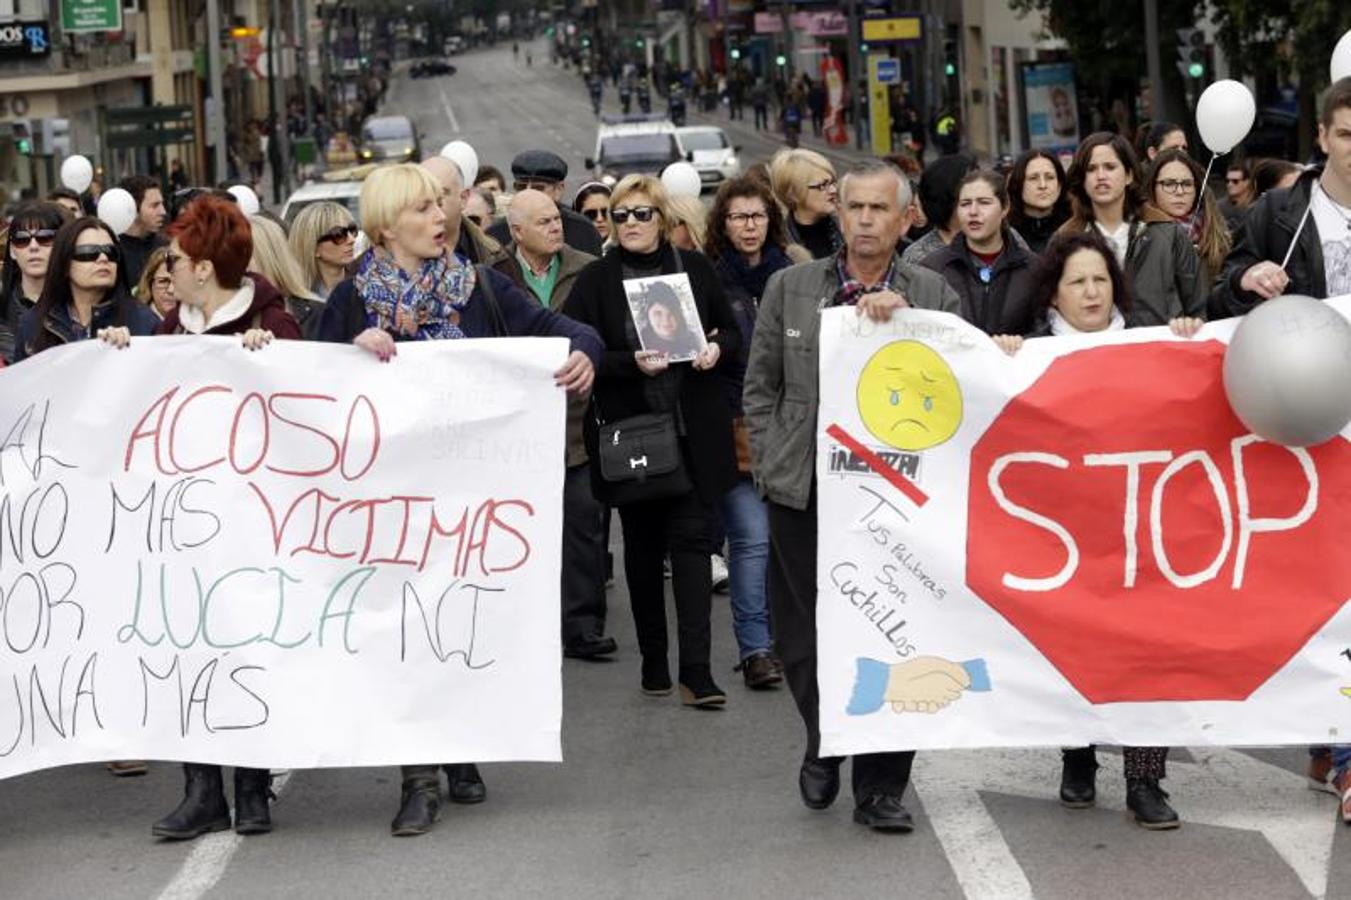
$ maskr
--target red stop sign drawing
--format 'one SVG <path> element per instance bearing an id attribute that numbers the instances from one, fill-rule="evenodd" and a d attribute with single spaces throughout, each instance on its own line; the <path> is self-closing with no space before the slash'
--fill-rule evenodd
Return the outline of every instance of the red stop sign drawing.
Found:
<path id="1" fill-rule="evenodd" d="M 1351 555 L 1345 547 L 1351 498 L 1351 445 L 1339 438 L 1307 451 L 1274 446 L 1250 435 L 1228 406 L 1221 381 L 1222 343 L 1121 345 L 1073 353 L 1057 359 L 1030 388 L 1010 402 L 972 449 L 966 582 L 976 594 L 1005 617 L 1091 702 L 1245 699 L 1288 661 L 1341 607 L 1351 593 Z"/>

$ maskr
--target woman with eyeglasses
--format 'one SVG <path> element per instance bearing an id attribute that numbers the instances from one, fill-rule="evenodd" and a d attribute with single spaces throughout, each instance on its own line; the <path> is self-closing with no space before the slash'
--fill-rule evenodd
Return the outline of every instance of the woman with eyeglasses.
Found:
<path id="1" fill-rule="evenodd" d="M 811 258 L 802 247 L 794 247 L 799 255 L 795 260 L 787 247 L 782 211 L 765 182 L 744 176 L 722 183 L 716 195 L 711 209 L 705 251 L 712 260 L 741 332 L 741 349 L 717 369 L 732 413 L 738 480 L 721 499 L 717 507 L 727 533 L 730 592 L 734 635 L 739 649 L 739 668 L 747 689 L 764 690 L 783 682 L 782 665 L 774 654 L 767 597 L 769 534 L 767 508 L 756 488 L 752 476 L 749 436 L 745 425 L 742 398 L 747 361 L 762 295 L 770 275 Z"/>
<path id="2" fill-rule="evenodd" d="M 1146 178 L 1148 195 L 1155 206 L 1169 216 L 1185 230 L 1200 259 L 1206 285 L 1212 284 L 1232 245 L 1232 239 L 1212 194 L 1204 185 L 1204 169 L 1181 149 L 1174 148 L 1159 151 L 1150 166 Z"/>
<path id="3" fill-rule="evenodd" d="M 168 244 L 165 266 L 179 304 L 157 327 L 156 334 L 238 336 L 245 350 L 261 350 L 275 338 L 300 340 L 301 330 L 286 308 L 283 297 L 267 280 L 246 272 L 254 247 L 251 225 L 235 203 L 206 193 L 191 202 L 167 230 Z M 173 840 L 185 840 L 232 827 L 240 835 L 264 834 L 273 830 L 269 804 L 271 775 L 268 769 L 234 767 L 234 820 L 225 799 L 222 769 L 219 765 L 184 762 L 185 793 L 177 808 L 152 826 L 153 836 Z"/>
<path id="4" fill-rule="evenodd" d="M 1094 230 L 1106 240 L 1130 281 L 1134 301 L 1127 322 L 1133 326 L 1163 325 L 1178 317 L 1205 318 L 1210 285 L 1200 260 L 1185 229 L 1143 197 L 1142 180 L 1134 150 L 1124 137 L 1110 132 L 1096 132 L 1083 141 L 1076 152 L 1068 176 L 1073 215 L 1060 230 L 1061 235 Z"/>
<path id="5" fill-rule="evenodd" d="M 24 313 L 20 321 L 15 351 L 15 363 L 55 346 L 95 337 L 119 349 L 127 346 L 132 336 L 147 336 L 154 333 L 158 321 L 152 313 L 133 299 L 128 288 L 117 238 L 108 227 L 95 217 L 83 217 L 67 223 L 58 230 L 53 241 L 42 293 L 33 308 Z"/>
<path id="6" fill-rule="evenodd" d="M 35 306 L 44 288 L 53 244 L 58 230 L 69 220 L 68 214 L 59 206 L 45 201 L 21 205 L 9 223 L 8 238 L 3 254 L 5 264 L 0 279 L 0 303 L 4 304 L 3 314 L 0 318 L 0 354 L 6 363 L 14 362 L 17 337 L 21 316 Z"/>
<path id="7" fill-rule="evenodd" d="M 812 150 L 798 148 L 779 151 L 770 162 L 770 177 L 774 194 L 787 211 L 786 224 L 788 241 L 805 246 L 815 260 L 836 254 L 844 244 L 836 217 L 838 196 L 835 168 L 825 157 Z"/>
<path id="8" fill-rule="evenodd" d="M 336 202 L 324 201 L 304 206 L 292 223 L 288 240 L 294 257 L 299 264 L 304 282 L 317 299 L 326 300 L 331 291 L 348 276 L 348 268 L 353 262 L 355 244 L 359 229 L 353 217 L 346 207 Z"/>
<path id="9" fill-rule="evenodd" d="M 538 299 L 489 266 L 470 264 L 448 244 L 446 202 L 453 203 L 452 213 L 458 210 L 458 194 L 447 195 L 443 186 L 427 168 L 409 163 L 378 168 L 362 184 L 359 214 L 372 248 L 360 257 L 353 276 L 338 286 L 326 301 L 320 324 L 319 340 L 354 344 L 388 363 L 402 342 L 481 339 L 497 336 L 568 337 L 572 349 L 563 367 L 554 374 L 555 385 L 577 396 L 588 394 L 603 346 L 594 331 L 543 306 Z M 433 762 L 401 767 L 401 806 L 390 826 L 393 836 L 415 836 L 429 832 L 441 809 L 440 766 Z M 467 805 L 484 801 L 487 789 L 474 762 L 445 763 L 450 801 Z"/>
<path id="10" fill-rule="evenodd" d="M 496 218 L 495 207 L 495 201 L 492 194 L 483 188 L 473 188 L 468 192 L 463 209 L 463 217 L 481 229 L 485 229 L 493 225 Z"/>
<path id="11" fill-rule="evenodd" d="M 137 301 L 146 305 L 161 321 L 178 305 L 173 293 L 172 279 L 166 269 L 168 246 L 155 249 L 148 258 L 137 287 L 135 296 Z"/>
<path id="12" fill-rule="evenodd" d="M 574 211 L 579 213 L 593 224 L 603 244 L 608 246 L 611 240 L 612 232 L 609 214 L 611 188 L 599 182 L 591 182 L 582 186 L 578 191 L 573 202 Z"/>
<path id="13" fill-rule="evenodd" d="M 1070 216 L 1070 202 L 1066 187 L 1066 173 L 1057 157 L 1046 150 L 1033 149 L 1025 152 L 1018 157 L 1008 177 L 1007 190 L 1009 205 L 1008 223 L 1025 241 L 1032 252 L 1038 254 L 1042 252 L 1051 238 Z"/>
<path id="14" fill-rule="evenodd" d="M 296 321 L 305 339 L 313 339 L 317 331 L 323 304 L 306 286 L 298 263 L 292 253 L 285 233 L 277 223 L 262 215 L 249 216 L 253 245 L 253 252 L 247 270 L 260 275 L 282 292 L 287 310 Z"/>
<path id="15" fill-rule="evenodd" d="M 658 178 L 629 174 L 614 187 L 610 213 L 619 245 L 581 271 L 563 311 L 569 316 L 596 329 L 606 345 L 593 396 L 594 415 L 586 418 L 584 435 L 590 456 L 596 498 L 619 510 L 624 537 L 624 561 L 642 663 L 641 688 L 648 696 L 668 696 L 673 690 L 668 658 L 663 561 L 669 550 L 678 629 L 680 696 L 685 705 L 706 708 L 723 706 L 727 696 L 711 677 L 711 509 L 738 480 L 727 395 L 714 370 L 725 357 L 730 360 L 741 347 L 741 333 L 713 265 L 703 254 L 676 249 L 669 238 L 673 223 L 668 194 Z M 658 496 L 632 501 L 602 476 L 598 443 L 599 425 L 651 413 L 669 415 L 678 434 L 677 443 L 686 478 Z M 708 346 L 690 363 L 671 363 L 666 354 L 643 349 L 630 312 L 625 282 L 679 272 L 687 275 Z"/>

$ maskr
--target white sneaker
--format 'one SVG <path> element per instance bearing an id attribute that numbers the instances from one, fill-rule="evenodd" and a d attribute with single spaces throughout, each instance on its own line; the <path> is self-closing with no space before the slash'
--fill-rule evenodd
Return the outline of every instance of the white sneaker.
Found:
<path id="1" fill-rule="evenodd" d="M 712 554 L 711 562 L 712 587 L 715 592 L 724 593 L 728 592 L 730 583 L 727 565 L 722 556 L 718 554 Z"/>

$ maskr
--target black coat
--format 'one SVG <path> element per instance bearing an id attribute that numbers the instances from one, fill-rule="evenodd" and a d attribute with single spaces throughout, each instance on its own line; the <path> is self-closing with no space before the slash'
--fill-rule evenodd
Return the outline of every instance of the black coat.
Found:
<path id="1" fill-rule="evenodd" d="M 1300 220 L 1310 205 L 1313 184 L 1322 174 L 1318 169 L 1304 172 L 1292 188 L 1270 190 L 1247 209 L 1242 225 L 1236 233 L 1234 244 L 1215 283 L 1211 306 L 1213 315 L 1244 315 L 1262 301 L 1261 295 L 1243 290 L 1240 285 L 1244 273 L 1252 266 L 1263 261 L 1281 263 L 1290 247 Z M 1324 299 L 1328 296 L 1321 240 L 1314 219 L 1310 214 L 1285 270 L 1290 282 L 1284 293 Z"/>
<path id="2" fill-rule="evenodd" d="M 565 243 L 577 250 L 598 257 L 603 254 L 603 245 L 595 226 L 582 215 L 563 205 L 558 205 L 562 220 Z M 504 246 L 512 241 L 509 225 L 504 217 L 485 229 L 486 233 Z"/>
<path id="3" fill-rule="evenodd" d="M 641 348 L 631 336 L 631 318 L 623 283 L 622 253 L 617 247 L 604 257 L 591 263 L 580 273 L 564 308 L 564 314 L 597 330 L 605 346 L 593 391 L 594 409 L 608 422 L 654 411 L 644 390 L 649 378 L 638 367 L 634 354 Z M 731 412 L 716 368 L 700 372 L 687 363 L 675 363 L 684 370 L 678 401 L 686 435 L 681 441 L 686 467 L 699 495 L 711 504 L 736 483 L 738 476 L 731 424 Z M 734 314 L 711 262 L 702 254 L 680 251 L 664 244 L 661 274 L 676 273 L 675 253 L 679 251 L 681 263 L 690 281 L 704 333 L 718 332 L 707 340 L 720 346 L 720 366 L 736 357 L 742 339 Z M 592 479 L 597 498 L 604 502 L 609 497 L 609 486 L 599 475 L 597 416 L 586 416 L 584 437 L 592 465 Z"/>
<path id="4" fill-rule="evenodd" d="M 958 234 L 949 246 L 926 257 L 921 265 L 940 274 L 961 299 L 961 315 L 967 321 L 991 335 L 1027 335 L 1035 328 L 1037 316 L 1033 306 L 1036 256 L 1011 240 L 1006 240 L 1004 251 L 996 261 L 989 285 L 981 281 L 978 268 L 968 250 L 964 234 Z"/>

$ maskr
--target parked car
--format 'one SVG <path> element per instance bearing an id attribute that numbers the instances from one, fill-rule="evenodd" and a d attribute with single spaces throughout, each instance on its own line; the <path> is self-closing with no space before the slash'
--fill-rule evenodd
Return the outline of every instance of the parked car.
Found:
<path id="1" fill-rule="evenodd" d="M 368 118 L 362 126 L 359 159 L 364 162 L 416 162 L 421 158 L 420 137 L 409 118 L 405 116 L 383 116 Z"/>
<path id="2" fill-rule="evenodd" d="M 410 76 L 414 79 L 455 74 L 458 69 L 443 58 L 431 57 L 414 62 L 410 69 Z"/>
<path id="3" fill-rule="evenodd" d="M 741 174 L 741 164 L 738 157 L 739 147 L 731 144 L 726 134 L 721 128 L 709 126 L 691 126 L 677 128 L 675 134 L 681 153 L 698 169 L 704 189 L 715 189 L 721 182 L 737 177 Z"/>

